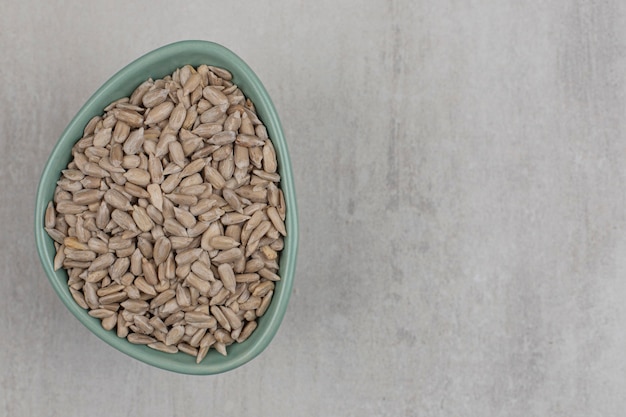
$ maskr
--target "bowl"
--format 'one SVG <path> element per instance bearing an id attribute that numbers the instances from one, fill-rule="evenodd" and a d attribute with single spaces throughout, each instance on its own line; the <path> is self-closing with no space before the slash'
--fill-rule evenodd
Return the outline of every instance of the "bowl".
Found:
<path id="1" fill-rule="evenodd" d="M 296 198 L 289 154 L 279 117 L 270 97 L 260 80 L 248 65 L 230 50 L 218 44 L 206 41 L 190 40 L 166 45 L 144 55 L 129 64 L 114 75 L 94 93 L 67 126 L 53 149 L 43 170 L 36 195 L 35 222 L 35 234 L 38 253 L 44 270 L 54 290 L 70 312 L 95 335 L 114 348 L 144 363 L 166 370 L 184 374 L 205 375 L 216 374 L 232 370 L 247 363 L 261 353 L 269 344 L 277 332 L 286 311 L 293 285 L 298 245 L 298 231 Z M 276 151 L 282 188 L 286 202 L 287 212 L 285 221 L 287 232 L 280 261 L 280 281 L 276 283 L 273 299 L 266 313 L 257 320 L 258 327 L 244 343 L 235 343 L 228 347 L 228 356 L 222 356 L 212 348 L 200 364 L 195 364 L 195 357 L 183 353 L 169 354 L 154 350 L 146 346 L 133 344 L 102 327 L 99 320 L 92 317 L 73 300 L 67 284 L 68 275 L 64 269 L 54 271 L 53 262 L 56 251 L 52 240 L 44 230 L 44 214 L 48 203 L 51 199 L 61 172 L 71 160 L 71 148 L 82 136 L 84 127 L 93 116 L 101 115 L 108 104 L 122 97 L 129 96 L 138 85 L 149 78 L 157 79 L 166 76 L 186 64 L 196 66 L 204 64 L 226 68 L 233 74 L 233 81 L 254 104 L 258 115 L 265 125 Z"/>

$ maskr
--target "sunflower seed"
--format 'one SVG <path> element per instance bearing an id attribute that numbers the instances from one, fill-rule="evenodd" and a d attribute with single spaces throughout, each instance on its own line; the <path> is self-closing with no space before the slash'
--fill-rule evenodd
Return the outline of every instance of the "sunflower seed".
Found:
<path id="1" fill-rule="evenodd" d="M 163 88 L 156 88 L 145 93 L 142 98 L 142 103 L 144 107 L 149 108 L 154 107 L 164 102 L 168 98 L 169 91 Z"/>
<path id="2" fill-rule="evenodd" d="M 237 342 L 241 343 L 248 339 L 249 337 L 256 328 L 257 326 L 257 322 L 255 321 L 249 321 L 243 328 L 238 338 L 236 338 Z"/>
<path id="3" fill-rule="evenodd" d="M 136 128 L 141 127 L 144 121 L 142 115 L 135 111 L 131 110 L 121 109 L 116 108 L 112 109 L 112 113 L 117 120 L 124 122 L 132 128 Z"/>
<path id="4" fill-rule="evenodd" d="M 223 125 L 219 123 L 205 123 L 199 125 L 192 130 L 192 133 L 203 138 L 210 138 L 223 130 Z"/>

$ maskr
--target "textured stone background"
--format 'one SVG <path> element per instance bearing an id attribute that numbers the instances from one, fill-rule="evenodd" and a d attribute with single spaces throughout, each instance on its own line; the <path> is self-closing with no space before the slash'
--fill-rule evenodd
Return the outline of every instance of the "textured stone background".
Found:
<path id="1" fill-rule="evenodd" d="M 303 416 L 622 416 L 626 405 L 626 302 L 625 121 L 626 3 L 616 0 L 556 0 L 551 2 L 419 0 L 248 2 L 167 1 L 49 2 L 26 1 L 6 3 L 0 16 L 0 136 L 2 143 L 0 171 L 1 346 L 0 353 L 0 416 L 179 416 L 200 415 Z M 164 44 L 184 39 L 208 39 L 225 45 L 246 60 L 263 81 L 281 114 L 293 161 L 300 209 L 301 243 L 297 275 L 289 311 L 273 343 L 259 358 L 234 372 L 212 377 L 188 377 L 154 369 L 114 350 L 89 333 L 58 301 L 36 258 L 33 234 L 34 195 L 41 169 L 62 130 L 84 102 L 112 74 L 137 57 Z"/>

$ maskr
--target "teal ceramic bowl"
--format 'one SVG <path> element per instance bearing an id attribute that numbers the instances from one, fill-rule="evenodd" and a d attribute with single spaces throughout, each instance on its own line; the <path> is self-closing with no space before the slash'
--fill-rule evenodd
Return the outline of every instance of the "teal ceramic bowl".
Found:
<path id="1" fill-rule="evenodd" d="M 157 49 L 139 58 L 118 72 L 96 91 L 67 126 L 53 149 L 42 173 L 36 197 L 35 226 L 36 245 L 43 268 L 52 286 L 69 311 L 93 333 L 105 342 L 122 352 L 149 365 L 178 373 L 202 375 L 217 374 L 234 369 L 252 360 L 267 347 L 277 332 L 286 311 L 293 284 L 298 246 L 298 231 L 296 198 L 290 160 L 286 142 L 278 115 L 268 93 L 257 76 L 243 60 L 222 45 L 204 41 L 181 41 Z M 155 79 L 164 77 L 185 64 L 196 66 L 204 64 L 227 68 L 233 75 L 233 81 L 255 105 L 259 116 L 266 126 L 276 150 L 282 187 L 287 207 L 286 227 L 287 235 L 280 262 L 280 275 L 282 280 L 277 283 L 271 305 L 263 317 L 259 318 L 257 328 L 245 343 L 231 345 L 228 349 L 228 356 L 224 357 L 212 349 L 200 364 L 195 364 L 195 358 L 183 353 L 169 354 L 157 351 L 141 345 L 134 345 L 116 335 L 115 331 L 107 331 L 102 328 L 99 320 L 92 317 L 74 302 L 67 285 L 67 274 L 65 270 L 53 271 L 53 261 L 55 250 L 52 239 L 45 232 L 43 223 L 46 206 L 51 199 L 62 169 L 70 162 L 72 145 L 82 137 L 83 128 L 93 116 L 103 114 L 103 109 L 114 100 L 130 95 L 139 84 L 151 77 Z"/>

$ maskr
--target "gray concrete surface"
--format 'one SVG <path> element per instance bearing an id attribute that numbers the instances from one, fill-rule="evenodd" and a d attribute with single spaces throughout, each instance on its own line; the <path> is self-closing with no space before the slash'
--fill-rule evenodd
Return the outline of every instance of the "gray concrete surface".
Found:
<path id="1" fill-rule="evenodd" d="M 626 3 L 615 0 L 500 1 L 390 1 L 243 2 L 171 1 L 47 2 L 27 1 L 6 3 L 0 16 L 0 106 L 1 280 L 0 415 L 11 416 L 319 416 L 622 416 L 626 407 L 626 210 L 626 121 Z M 181 39 L 205 39 L 224 44 L 245 59 L 265 83 L 281 115 L 293 159 L 301 220 L 301 243 L 297 277 L 289 310 L 274 342 L 259 358 L 235 371 L 215 377 L 187 377 L 148 367 L 103 344 L 67 312 L 47 281 L 35 255 L 32 216 L 35 190 L 43 163 L 66 124 L 95 89 L 122 66 L 151 49 Z"/>

